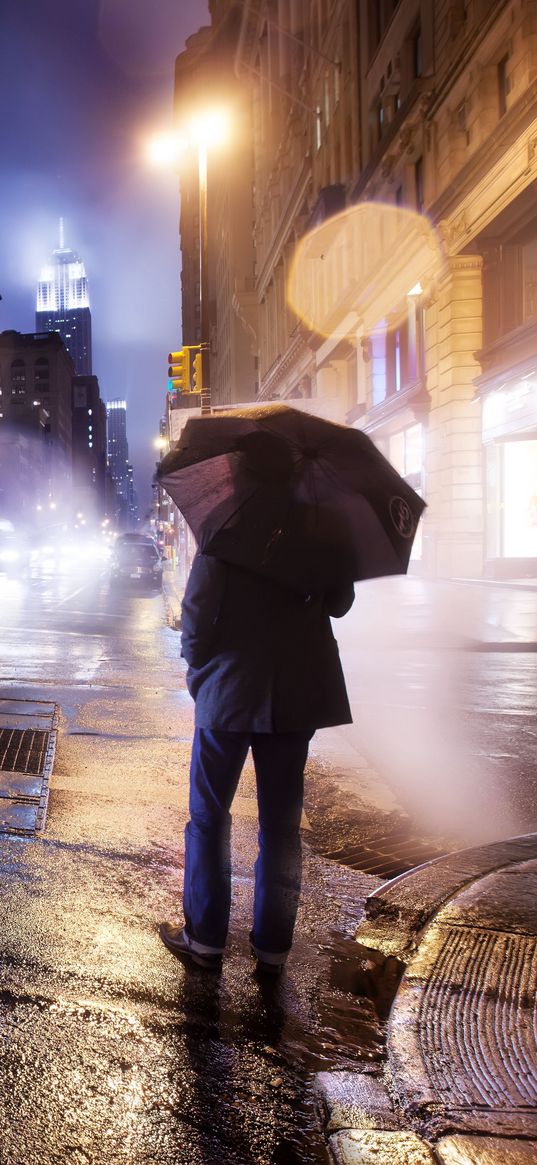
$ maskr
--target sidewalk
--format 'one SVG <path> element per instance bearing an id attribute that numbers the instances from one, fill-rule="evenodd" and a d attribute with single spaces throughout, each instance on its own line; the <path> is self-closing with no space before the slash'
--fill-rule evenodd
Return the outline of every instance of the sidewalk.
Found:
<path id="1" fill-rule="evenodd" d="M 537 1051 L 534 1021 L 537 984 L 537 834 L 441 858 L 381 887 L 367 899 L 366 918 L 356 937 L 365 967 L 382 954 L 389 965 L 398 960 L 404 972 L 391 1009 L 387 1037 L 387 1062 L 383 1079 L 365 1072 L 320 1073 L 316 1082 L 317 1105 L 333 1161 L 340 1165 L 529 1165 L 537 1160 Z"/>

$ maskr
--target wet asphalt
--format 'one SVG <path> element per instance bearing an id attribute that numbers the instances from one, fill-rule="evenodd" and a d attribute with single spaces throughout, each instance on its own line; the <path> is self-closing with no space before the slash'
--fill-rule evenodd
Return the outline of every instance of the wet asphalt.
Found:
<path id="1" fill-rule="evenodd" d="M 380 880 L 320 857 L 316 822 L 335 838 L 341 829 L 332 801 L 323 808 L 324 790 L 337 785 L 338 770 L 315 758 L 310 768 L 308 803 L 315 803 L 314 829 L 304 828 L 305 873 L 295 946 L 284 979 L 264 984 L 253 978 L 248 947 L 256 836 L 256 808 L 252 769 L 247 765 L 235 804 L 233 905 L 229 947 L 221 979 L 189 972 L 160 945 L 156 928 L 163 917 L 178 921 L 192 717 L 177 633 L 166 626 L 162 594 L 120 590 L 83 562 L 77 573 L 59 577 L 38 574 L 23 584 L 0 579 L 0 697 L 56 700 L 60 710 L 60 729 L 45 833 L 33 839 L 0 836 L 2 891 L 0 898 L 0 1165 L 49 1165 L 61 1162 L 132 1165 L 289 1165 L 327 1162 L 326 1149 L 312 1101 L 312 1082 L 315 1072 L 354 1066 L 380 1074 L 384 1056 L 386 1009 L 376 984 L 357 962 L 350 941 L 361 918 L 365 896 Z M 478 716 L 484 753 L 506 764 L 509 808 L 526 824 L 534 811 L 531 794 L 537 656 L 472 656 L 473 671 L 483 669 L 483 678 L 461 695 L 469 715 Z"/>
<path id="2" fill-rule="evenodd" d="M 1 697 L 54 699 L 60 707 L 60 727 L 45 834 L 35 838 L 0 837 L 2 892 L 0 902 L 0 1160 L 3 1165 L 78 1163 L 161 1165 L 281 1165 L 328 1160 L 310 1094 L 315 1071 L 364 1063 L 381 1070 L 385 1027 L 349 949 L 366 894 L 378 881 L 317 857 L 306 840 L 304 889 L 294 950 L 284 979 L 264 984 L 253 977 L 248 948 L 256 827 L 253 773 L 247 768 L 237 797 L 233 836 L 234 876 L 230 941 L 222 978 L 189 972 L 160 945 L 156 927 L 163 918 L 178 919 L 192 715 L 176 633 L 165 625 L 161 594 L 120 591 L 86 570 L 64 578 L 37 576 L 22 585 L 1 580 Z"/>

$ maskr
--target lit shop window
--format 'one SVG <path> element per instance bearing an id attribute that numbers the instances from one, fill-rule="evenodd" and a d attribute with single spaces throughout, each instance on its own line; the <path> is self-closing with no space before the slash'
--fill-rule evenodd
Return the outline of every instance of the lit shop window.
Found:
<path id="1" fill-rule="evenodd" d="M 501 540 L 504 557 L 537 557 L 537 440 L 507 442 L 502 446 L 503 458 L 503 496 L 501 510 L 502 535 Z"/>
<path id="2" fill-rule="evenodd" d="M 391 435 L 388 439 L 387 455 L 389 460 L 411 487 L 422 497 L 423 491 L 423 425 L 415 424 Z M 422 536 L 420 523 L 413 546 L 411 558 L 416 559 L 422 559 Z"/>

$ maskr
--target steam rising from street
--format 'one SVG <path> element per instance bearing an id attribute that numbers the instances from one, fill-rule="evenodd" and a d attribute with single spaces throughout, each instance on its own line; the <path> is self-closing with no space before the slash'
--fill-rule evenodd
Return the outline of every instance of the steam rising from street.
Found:
<path id="1" fill-rule="evenodd" d="M 355 605 L 349 614 L 335 625 L 350 693 L 354 723 L 349 733 L 354 744 L 373 765 L 411 817 L 426 830 L 462 844 L 506 837 L 517 833 L 517 824 L 507 806 L 507 790 L 480 734 L 484 722 L 492 726 L 499 707 L 479 708 L 481 730 L 475 714 L 491 657 L 485 646 L 497 638 L 516 639 L 516 619 L 509 610 L 509 593 L 498 588 L 446 581 L 434 582 L 408 577 L 372 580 L 358 585 Z M 528 618 L 537 619 L 528 606 Z"/>

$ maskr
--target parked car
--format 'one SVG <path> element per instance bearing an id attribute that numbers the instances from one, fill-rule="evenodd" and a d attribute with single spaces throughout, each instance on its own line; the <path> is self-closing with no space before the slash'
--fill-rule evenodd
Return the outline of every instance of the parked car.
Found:
<path id="1" fill-rule="evenodd" d="M 111 575 L 113 580 L 131 583 L 143 583 L 159 589 L 162 585 L 163 563 L 157 547 L 152 539 L 141 540 L 135 539 L 118 539 L 114 548 L 111 561 Z"/>

